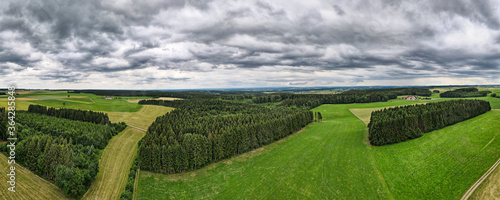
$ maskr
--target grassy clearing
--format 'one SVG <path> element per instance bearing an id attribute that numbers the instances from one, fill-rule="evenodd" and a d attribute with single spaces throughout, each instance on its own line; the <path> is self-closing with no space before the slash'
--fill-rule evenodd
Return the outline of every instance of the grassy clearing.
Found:
<path id="1" fill-rule="evenodd" d="M 7 200 L 11 199 L 15 200 L 28 199 L 69 199 L 58 187 L 48 181 L 44 179 L 39 177 L 23 167 L 16 164 L 16 192 L 11 192 L 6 189 L 10 186 L 6 181 L 8 180 L 6 175 L 10 166 L 8 163 L 8 158 L 4 154 L 0 154 L 0 168 L 2 171 L 0 177 L 0 199 L 4 199 Z"/>
<path id="2" fill-rule="evenodd" d="M 111 139 L 111 140 L 104 150 L 99 165 L 99 172 L 95 180 L 83 199 L 118 199 L 125 188 L 130 168 L 134 157 L 138 150 L 137 142 L 145 136 L 145 132 L 136 129 L 128 126 L 126 129 Z M 137 127 L 147 129 L 150 124 L 159 116 L 160 116 L 174 109 L 172 108 L 161 106 L 148 105 L 144 106 L 137 112 L 132 113 L 128 112 L 107 112 L 111 122 L 125 122 L 130 125 L 137 126 Z"/>
<path id="3" fill-rule="evenodd" d="M 427 134 L 420 138 L 398 144 L 380 147 L 367 146 L 367 129 L 365 124 L 350 113 L 349 109 L 376 108 L 411 104 L 415 101 L 393 100 L 389 102 L 379 103 L 338 105 L 323 105 L 313 110 L 322 112 L 324 121 L 307 126 L 302 133 L 293 135 L 285 141 L 255 150 L 265 152 L 249 156 L 241 160 L 239 156 L 210 165 L 200 170 L 181 174 L 169 175 L 141 171 L 138 186 L 138 199 L 260 199 L 264 198 L 283 199 L 438 199 L 457 199 L 497 160 L 500 152 L 500 140 L 491 140 L 495 137 L 500 138 L 500 125 L 497 120 L 500 116 L 500 111 L 495 110 L 469 120 Z M 499 107 L 498 103 L 492 103 L 492 107 Z M 441 101 L 447 99 L 436 99 L 432 101 Z"/>

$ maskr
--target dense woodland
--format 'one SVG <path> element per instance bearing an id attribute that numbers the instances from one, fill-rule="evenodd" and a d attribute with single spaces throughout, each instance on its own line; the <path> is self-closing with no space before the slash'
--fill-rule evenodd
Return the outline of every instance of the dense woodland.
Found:
<path id="1" fill-rule="evenodd" d="M 98 150 L 104 148 L 112 137 L 125 128 L 126 124 L 111 124 L 103 125 L 61 118 L 23 111 L 16 111 L 16 127 L 18 142 L 16 146 L 16 161 L 33 172 L 52 181 L 66 193 L 74 197 L 78 197 L 84 194 L 88 189 L 97 174 L 100 154 Z M 6 152 L 6 146 L 2 144 L 2 151 Z M 2 132 L 2 137 L 6 137 L 6 132 Z"/>
<path id="2" fill-rule="evenodd" d="M 102 112 L 98 112 L 87 110 L 72 109 L 62 108 L 57 109 L 57 108 L 43 106 L 41 105 L 36 105 L 30 104 L 27 112 L 35 113 L 62 118 L 81 121 L 86 122 L 91 122 L 97 124 L 109 124 L 109 118 L 107 114 Z"/>
<path id="3" fill-rule="evenodd" d="M 141 142 L 139 157 L 141 169 L 167 173 L 175 173 L 199 168 L 209 163 L 236 155 L 270 143 L 286 136 L 302 128 L 313 120 L 313 112 L 302 109 L 295 109 L 277 108 L 273 109 L 255 105 L 215 100 L 164 101 L 147 100 L 149 101 L 141 101 L 141 104 L 149 104 L 171 106 L 178 108 L 163 116 L 158 117 L 154 123 L 149 127 L 146 135 Z"/>
<path id="4" fill-rule="evenodd" d="M 472 118 L 491 110 L 489 102 L 481 100 L 453 100 L 434 103 L 411 105 L 380 110 L 372 112 L 371 116 L 371 120 L 368 125 L 369 131 L 369 139 L 371 144 L 378 146 L 396 143 L 420 137 L 425 133 L 429 132 Z"/>
<path id="5" fill-rule="evenodd" d="M 358 103 L 381 102 L 387 101 L 391 99 L 396 99 L 398 95 L 409 95 L 430 96 L 432 93 L 426 88 L 394 88 L 390 89 L 381 89 L 359 90 L 351 90 L 338 94 L 296 94 L 286 93 L 262 95 L 251 98 L 253 103 L 257 103 L 280 102 L 280 106 L 290 106 L 305 107 L 310 109 L 323 104 L 341 104 Z"/>
<path id="6" fill-rule="evenodd" d="M 492 91 L 479 91 L 478 88 L 462 88 L 460 89 L 453 90 L 451 91 L 447 91 L 440 94 L 440 97 L 443 98 L 455 98 L 474 97 L 486 97 Z"/>
<path id="7" fill-rule="evenodd" d="M 412 88 L 399 88 L 379 89 L 369 89 L 351 90 L 341 93 L 344 94 L 359 94 L 380 93 L 391 93 L 397 95 L 397 96 L 402 95 L 410 95 L 427 96 L 431 96 L 432 92 L 427 88 L 424 88 L 414 87 Z"/>

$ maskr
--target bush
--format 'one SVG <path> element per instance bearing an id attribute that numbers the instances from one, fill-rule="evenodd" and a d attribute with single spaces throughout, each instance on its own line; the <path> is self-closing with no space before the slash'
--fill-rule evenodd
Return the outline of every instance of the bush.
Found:
<path id="1" fill-rule="evenodd" d="M 493 97 L 497 97 L 497 95 L 498 94 L 494 93 L 489 96 Z"/>

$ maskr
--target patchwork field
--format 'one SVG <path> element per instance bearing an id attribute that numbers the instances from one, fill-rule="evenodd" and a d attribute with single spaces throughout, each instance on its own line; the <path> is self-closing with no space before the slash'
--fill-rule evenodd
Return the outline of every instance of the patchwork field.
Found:
<path id="1" fill-rule="evenodd" d="M 472 184 L 497 160 L 500 153 L 500 141 L 492 138 L 500 138 L 499 110 L 491 111 L 480 116 L 427 134 L 420 138 L 398 144 L 380 147 L 373 147 L 367 144 L 367 126 L 348 110 L 353 109 L 378 108 L 416 103 L 412 101 L 392 100 L 391 102 L 341 105 L 323 105 L 313 110 L 322 112 L 324 122 L 314 123 L 308 126 L 300 133 L 293 134 L 279 143 L 266 146 L 253 152 L 249 156 L 243 155 L 210 165 L 200 170 L 180 174 L 170 175 L 141 171 L 138 186 L 138 199 L 155 199 L 164 198 L 187 199 L 260 199 L 264 198 L 287 199 L 335 199 L 339 198 L 362 199 L 459 199 Z M 492 101 L 492 106 L 498 109 L 499 103 L 494 98 L 485 98 Z M 446 99 L 436 99 L 432 101 L 440 101 Z"/>

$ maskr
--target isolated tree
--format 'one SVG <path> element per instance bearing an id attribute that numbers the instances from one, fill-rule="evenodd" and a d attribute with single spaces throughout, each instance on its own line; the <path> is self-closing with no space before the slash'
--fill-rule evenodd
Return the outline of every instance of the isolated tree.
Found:
<path id="1" fill-rule="evenodd" d="M 489 96 L 493 97 L 497 97 L 497 95 L 498 94 L 494 93 Z"/>
<path id="2" fill-rule="evenodd" d="M 438 90 L 433 90 L 433 93 L 440 93 L 440 91 Z"/>

